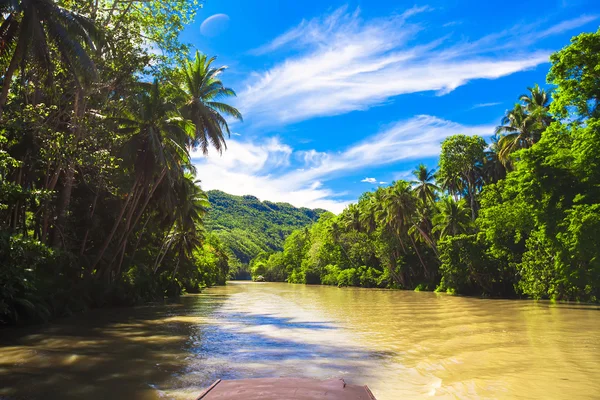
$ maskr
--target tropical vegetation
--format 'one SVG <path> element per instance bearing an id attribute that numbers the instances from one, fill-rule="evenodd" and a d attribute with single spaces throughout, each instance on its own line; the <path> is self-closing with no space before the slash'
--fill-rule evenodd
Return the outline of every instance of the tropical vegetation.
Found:
<path id="1" fill-rule="evenodd" d="M 315 284 L 447 291 L 452 293 L 501 297 L 523 297 L 600 302 L 600 141 L 600 31 L 574 37 L 570 45 L 551 56 L 552 65 L 548 75 L 549 91 L 537 85 L 531 87 L 506 114 L 491 137 L 456 135 L 448 137 L 441 143 L 441 153 L 437 172 L 421 164 L 415 169 L 413 182 L 401 180 L 362 195 L 357 203 L 349 205 L 341 214 L 323 213 L 315 224 L 295 231 L 285 240 L 282 252 L 259 255 L 250 262 L 252 274 L 268 280 Z"/>
<path id="2" fill-rule="evenodd" d="M 225 67 L 215 67 L 215 59 L 198 52 L 190 59 L 190 48 L 179 41 L 179 31 L 192 20 L 200 5 L 195 1 L 144 1 L 0 0 L 0 324 L 45 319 L 103 305 L 133 304 L 224 283 L 228 275 L 230 253 L 217 237 L 203 227 L 209 205 L 206 193 L 202 191 L 191 158 L 192 150 L 223 152 L 229 132 L 228 122 L 243 117 L 226 99 L 236 94 L 220 80 Z"/>
<path id="3" fill-rule="evenodd" d="M 317 209 L 297 208 L 287 203 L 277 203 L 269 201 L 261 201 L 252 195 L 236 196 L 215 189 L 207 192 L 211 206 L 204 221 L 205 228 L 219 238 L 221 242 L 229 252 L 230 275 L 237 279 L 249 279 L 248 263 L 262 253 L 266 254 L 283 250 L 283 244 L 286 237 L 294 230 L 314 223 L 325 210 Z"/>

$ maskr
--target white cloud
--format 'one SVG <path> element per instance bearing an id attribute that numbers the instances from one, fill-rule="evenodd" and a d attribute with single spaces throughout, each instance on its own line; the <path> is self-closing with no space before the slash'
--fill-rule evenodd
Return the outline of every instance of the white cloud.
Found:
<path id="1" fill-rule="evenodd" d="M 450 27 L 460 25 L 462 24 L 462 21 L 452 21 L 445 23 L 441 26 L 444 27 Z"/>
<path id="2" fill-rule="evenodd" d="M 502 104 L 502 102 L 490 102 L 488 103 L 480 103 L 473 106 L 472 109 L 482 108 L 489 107 L 497 106 Z"/>
<path id="3" fill-rule="evenodd" d="M 534 67 L 548 61 L 549 51 L 533 51 L 525 46 L 543 38 L 578 27 L 593 20 L 593 15 L 562 22 L 544 30 L 534 30 L 529 26 L 518 26 L 502 32 L 485 36 L 473 41 L 451 42 L 449 37 L 441 37 L 426 44 L 414 45 L 415 39 L 422 28 L 416 23 L 408 22 L 414 15 L 430 10 L 426 8 L 413 8 L 401 15 L 375 19 L 363 20 L 358 9 L 352 12 L 343 7 L 326 16 L 303 21 L 297 26 L 258 49 L 253 54 L 263 54 L 284 49 L 294 49 L 296 54 L 285 59 L 266 71 L 253 74 L 246 89 L 239 93 L 239 108 L 257 124 L 283 124 L 321 116 L 335 115 L 368 108 L 382 103 L 397 95 L 426 91 L 435 91 L 439 94 L 445 94 L 474 79 L 495 79 Z"/>
<path id="4" fill-rule="evenodd" d="M 368 177 L 367 177 L 363 179 L 362 178 L 361 182 L 369 183 L 373 184 L 377 183 L 377 179 L 376 178 Z"/>
<path id="5" fill-rule="evenodd" d="M 251 194 L 261 199 L 286 202 L 299 206 L 314 208 L 324 208 L 338 213 L 354 199 L 327 187 L 326 182 L 349 175 L 359 170 L 430 157 L 436 157 L 439 153 L 441 141 L 449 135 L 461 133 L 469 135 L 486 135 L 494 131 L 492 125 L 468 126 L 426 115 L 421 115 L 391 125 L 379 133 L 375 133 L 339 152 L 324 153 L 313 151 L 296 151 L 276 138 L 272 138 L 261 144 L 237 141 L 233 139 L 228 142 L 228 150 L 221 156 L 213 154 L 204 159 L 199 152 L 194 154 L 199 177 L 205 190 L 218 189 L 237 195 Z M 367 178 L 369 183 L 377 183 L 376 178 Z M 292 159 L 300 164 L 291 163 Z"/>

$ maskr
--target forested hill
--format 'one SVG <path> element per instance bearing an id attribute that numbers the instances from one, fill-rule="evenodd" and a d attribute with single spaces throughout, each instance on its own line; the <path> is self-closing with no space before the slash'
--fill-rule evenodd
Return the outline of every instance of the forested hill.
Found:
<path id="1" fill-rule="evenodd" d="M 268 201 L 261 201 L 252 195 L 239 196 L 231 195 L 215 189 L 207 192 L 211 206 L 206 219 L 206 229 L 217 234 L 223 242 L 236 256 L 241 262 L 246 264 L 253 258 L 262 251 L 279 251 L 283 249 L 283 243 L 285 239 L 293 230 L 310 224 L 316 221 L 325 210 L 319 209 L 297 208 L 287 203 L 276 203 Z"/>

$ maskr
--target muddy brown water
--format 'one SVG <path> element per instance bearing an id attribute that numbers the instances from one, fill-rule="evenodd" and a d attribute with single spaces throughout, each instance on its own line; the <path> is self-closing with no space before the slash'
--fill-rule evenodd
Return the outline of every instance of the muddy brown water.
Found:
<path id="1" fill-rule="evenodd" d="M 64 319 L 44 326 L 0 330 L 0 398 L 23 399 L 193 399 L 217 378 L 228 379 L 289 376 L 327 379 L 340 377 L 351 383 L 368 384 L 378 400 L 442 398 L 539 399 L 600 399 L 600 306 L 509 300 L 491 300 L 449 296 L 441 294 L 268 283 L 231 282 L 225 287 L 212 288 L 199 295 L 184 296 L 176 304 L 120 309 L 95 310 L 84 315 Z"/>

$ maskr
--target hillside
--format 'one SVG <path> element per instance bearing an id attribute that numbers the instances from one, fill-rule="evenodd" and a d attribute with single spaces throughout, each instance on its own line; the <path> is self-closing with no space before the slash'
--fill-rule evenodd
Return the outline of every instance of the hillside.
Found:
<path id="1" fill-rule="evenodd" d="M 319 209 L 297 208 L 287 203 L 276 203 L 268 201 L 261 201 L 252 195 L 240 196 L 231 195 L 215 189 L 207 192 L 211 205 L 206 221 L 206 229 L 217 234 L 224 243 L 236 256 L 241 262 L 246 264 L 261 251 L 281 251 L 285 239 L 293 230 L 310 224 L 316 221 L 325 210 Z"/>

